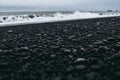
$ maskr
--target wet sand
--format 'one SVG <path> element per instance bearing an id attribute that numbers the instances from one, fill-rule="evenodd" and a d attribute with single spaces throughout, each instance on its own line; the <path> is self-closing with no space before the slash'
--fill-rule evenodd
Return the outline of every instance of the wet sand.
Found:
<path id="1" fill-rule="evenodd" d="M 83 20 L 64 21 L 62 22 L 45 23 L 39 24 L 34 24 L 14 26 L 0 27 L 0 80 L 120 80 L 120 17 L 113 17 L 111 18 L 87 19 Z"/>

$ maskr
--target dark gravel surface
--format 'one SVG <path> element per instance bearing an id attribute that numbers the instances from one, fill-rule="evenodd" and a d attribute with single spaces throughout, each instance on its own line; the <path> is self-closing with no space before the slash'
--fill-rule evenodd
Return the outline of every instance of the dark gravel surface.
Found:
<path id="1" fill-rule="evenodd" d="M 0 30 L 0 80 L 120 80 L 120 17 L 116 17 L 112 18 L 91 19 L 83 20 L 70 21 L 62 22 L 46 23 L 40 24 L 25 25 L 17 26 L 1 27 Z"/>

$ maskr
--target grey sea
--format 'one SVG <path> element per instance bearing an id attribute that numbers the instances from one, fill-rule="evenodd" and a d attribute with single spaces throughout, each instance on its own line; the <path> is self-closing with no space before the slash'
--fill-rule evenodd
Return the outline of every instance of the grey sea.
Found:
<path id="1" fill-rule="evenodd" d="M 9 11 L 7 12 L 0 12 L 0 16 L 4 16 L 13 15 L 33 15 L 33 14 L 41 16 L 46 15 L 44 16 L 49 16 L 56 13 L 69 14 L 71 14 L 75 12 L 76 11 L 26 11 L 14 12 L 10 11 L 12 12 Z M 107 11 L 87 11 L 87 12 L 96 13 L 101 13 L 99 14 L 108 13 Z M 115 13 L 120 13 L 120 12 L 109 12 L 114 14 Z M 86 11 L 80 11 L 81 12 L 86 12 Z"/>

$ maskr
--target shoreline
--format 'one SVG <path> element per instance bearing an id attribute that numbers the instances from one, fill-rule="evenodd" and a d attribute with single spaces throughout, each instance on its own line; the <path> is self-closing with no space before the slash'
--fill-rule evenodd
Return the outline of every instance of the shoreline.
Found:
<path id="1" fill-rule="evenodd" d="M 88 18 L 74 19 L 65 19 L 61 20 L 63 19 L 59 20 L 55 20 L 45 21 L 41 22 L 43 21 L 39 22 L 41 21 L 32 21 L 20 22 L 16 22 L 10 23 L 12 22 L 8 23 L 3 24 L 5 23 L 0 23 L 0 27 L 14 26 L 21 25 L 27 25 L 34 24 L 38 24 L 51 23 L 62 22 L 75 21 L 83 20 L 96 19 L 109 18 L 120 17 L 120 16 L 116 15 L 118 16 L 114 15 L 116 16 L 110 16 L 100 17 Z"/>

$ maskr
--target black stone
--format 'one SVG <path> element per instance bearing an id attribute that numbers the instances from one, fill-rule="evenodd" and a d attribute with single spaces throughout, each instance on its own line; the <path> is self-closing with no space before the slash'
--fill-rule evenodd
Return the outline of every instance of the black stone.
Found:
<path id="1" fill-rule="evenodd" d="M 107 38 L 107 41 L 110 42 L 115 42 L 117 40 L 115 38 L 111 37 Z"/>
<path id="2" fill-rule="evenodd" d="M 95 72 L 91 72 L 86 74 L 87 80 L 94 80 L 95 78 L 95 74 L 96 76 Z"/>
<path id="3" fill-rule="evenodd" d="M 34 15 L 27 15 L 29 16 L 27 17 L 34 18 Z"/>
<path id="4" fill-rule="evenodd" d="M 76 64 L 75 69 L 79 70 L 83 70 L 87 67 L 84 65 L 77 65 Z"/>

